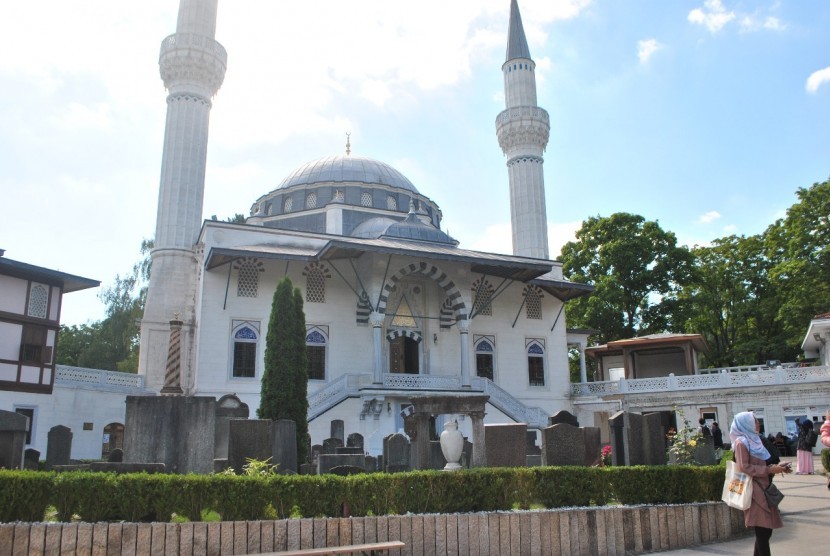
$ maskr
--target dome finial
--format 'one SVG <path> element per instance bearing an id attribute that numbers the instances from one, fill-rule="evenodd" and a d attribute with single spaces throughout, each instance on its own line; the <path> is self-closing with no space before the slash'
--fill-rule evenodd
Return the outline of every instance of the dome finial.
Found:
<path id="1" fill-rule="evenodd" d="M 347 138 L 346 145 L 346 156 L 350 156 L 351 149 L 350 148 L 350 132 L 347 132 L 346 134 Z"/>

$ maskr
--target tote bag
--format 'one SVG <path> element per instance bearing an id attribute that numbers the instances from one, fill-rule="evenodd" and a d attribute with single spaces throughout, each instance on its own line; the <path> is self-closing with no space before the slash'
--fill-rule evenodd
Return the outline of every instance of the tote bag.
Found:
<path id="1" fill-rule="evenodd" d="M 731 507 L 738 509 L 745 510 L 749 508 L 752 498 L 752 479 L 749 475 L 739 472 L 736 465 L 732 460 L 727 463 L 725 480 L 722 495 L 722 500 Z"/>

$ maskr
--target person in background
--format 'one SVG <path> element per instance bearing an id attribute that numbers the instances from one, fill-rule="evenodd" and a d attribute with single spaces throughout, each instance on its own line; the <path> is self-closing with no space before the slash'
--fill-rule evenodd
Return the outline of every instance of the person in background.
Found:
<path id="1" fill-rule="evenodd" d="M 712 434 L 708 426 L 707 426 L 704 418 L 700 418 L 699 423 L 698 434 L 700 434 L 704 437 L 711 437 Z"/>
<path id="2" fill-rule="evenodd" d="M 820 429 L 820 437 L 822 444 L 829 448 L 830 448 L 830 410 L 829 408 L 825 414 L 825 420 Z"/>
<path id="3" fill-rule="evenodd" d="M 770 484 L 773 475 L 792 472 L 788 466 L 780 464 L 767 465 L 770 454 L 764 446 L 759 435 L 760 423 L 751 412 L 741 412 L 735 416 L 730 428 L 730 437 L 738 470 L 751 476 L 753 481 L 752 498 L 750 506 L 745 512 L 745 527 L 754 527 L 755 537 L 754 556 L 770 556 L 770 540 L 773 530 L 783 526 L 778 507 L 772 507 L 767 503 L 764 491 Z"/>
<path id="4" fill-rule="evenodd" d="M 815 438 L 812 420 L 806 419 L 798 423 L 797 450 L 797 474 L 814 474 L 814 470 L 812 450 L 812 446 L 810 446 L 810 437 Z"/>
<path id="5" fill-rule="evenodd" d="M 711 426 L 711 431 L 713 439 L 713 444 L 715 451 L 716 460 L 720 461 L 722 457 L 724 447 L 722 430 L 720 429 L 719 424 L 714 420 Z"/>

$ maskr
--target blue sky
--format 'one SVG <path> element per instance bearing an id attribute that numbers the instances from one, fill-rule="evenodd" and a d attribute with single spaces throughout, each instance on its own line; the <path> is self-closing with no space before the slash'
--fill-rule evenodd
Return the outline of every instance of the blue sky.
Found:
<path id="1" fill-rule="evenodd" d="M 820 0 L 778 1 L 692 0 L 519 0 L 531 52 L 537 66 L 539 104 L 551 115 L 551 136 L 544 159 L 552 257 L 587 217 L 629 211 L 657 221 L 686 245 L 705 244 L 720 236 L 759 233 L 796 201 L 795 190 L 830 177 L 830 4 Z M 352 153 L 382 160 L 397 168 L 443 209 L 445 229 L 468 249 L 510 252 L 507 173 L 495 134 L 494 118 L 504 108 L 502 75 L 510 0 L 422 0 L 417 3 L 387 0 L 276 2 L 269 0 L 220 0 L 216 39 L 228 49 L 228 72 L 212 108 L 204 217 L 248 214 L 251 204 L 302 162 L 344 152 L 345 133 L 351 132 Z M 153 236 L 166 105 L 156 59 L 162 38 L 175 32 L 176 0 L 150 0 L 129 4 L 104 0 L 62 1 L 13 2 L 0 24 L 0 240 L 7 257 L 112 283 L 137 260 L 140 241 Z M 103 317 L 95 290 L 66 296 L 63 322 L 74 325 Z"/>

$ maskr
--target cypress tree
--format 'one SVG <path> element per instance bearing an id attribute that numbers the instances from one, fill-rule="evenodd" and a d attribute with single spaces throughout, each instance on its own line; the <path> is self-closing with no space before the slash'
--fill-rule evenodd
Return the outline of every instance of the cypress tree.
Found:
<path id="1" fill-rule="evenodd" d="M 285 277 L 278 284 L 274 294 L 266 339 L 265 362 L 260 405 L 257 414 L 260 419 L 289 419 L 295 422 L 297 434 L 297 453 L 299 462 L 306 462 L 308 429 L 307 416 L 308 405 L 307 396 L 307 364 L 305 321 L 302 295 L 298 288 L 294 288 L 290 278 Z"/>

